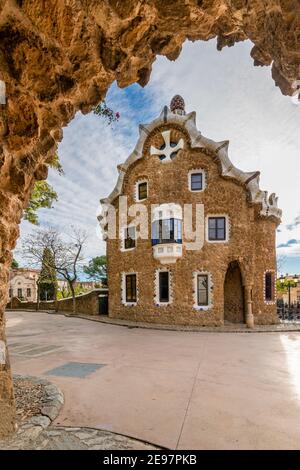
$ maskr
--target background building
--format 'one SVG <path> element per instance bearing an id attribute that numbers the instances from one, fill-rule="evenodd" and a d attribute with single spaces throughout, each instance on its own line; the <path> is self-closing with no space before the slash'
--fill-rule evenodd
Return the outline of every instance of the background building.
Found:
<path id="1" fill-rule="evenodd" d="M 37 302 L 37 281 L 39 277 L 40 272 L 39 270 L 23 268 L 19 268 L 17 269 L 13 269 L 10 271 L 9 288 L 9 298 L 16 297 L 22 300 Z"/>

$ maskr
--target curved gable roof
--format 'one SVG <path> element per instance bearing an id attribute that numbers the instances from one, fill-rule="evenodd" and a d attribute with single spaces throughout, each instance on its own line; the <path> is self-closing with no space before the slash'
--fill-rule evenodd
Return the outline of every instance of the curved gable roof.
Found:
<path id="1" fill-rule="evenodd" d="M 203 136 L 196 126 L 196 113 L 192 112 L 187 114 L 176 114 L 171 112 L 169 108 L 165 106 L 158 118 L 147 124 L 141 124 L 139 127 L 139 138 L 133 151 L 122 165 L 118 165 L 119 176 L 115 187 L 109 196 L 100 201 L 103 205 L 112 203 L 122 192 L 123 184 L 126 172 L 133 163 L 142 158 L 144 145 L 149 134 L 156 128 L 162 125 L 169 124 L 177 124 L 184 128 L 189 134 L 192 148 L 206 148 L 212 154 L 212 158 L 220 164 L 221 176 L 231 178 L 242 184 L 247 188 L 250 202 L 256 204 L 261 204 L 261 216 L 268 217 L 272 216 L 280 221 L 282 212 L 277 205 L 278 199 L 274 192 L 269 196 L 267 191 L 261 190 L 259 186 L 260 172 L 244 172 L 233 165 L 228 156 L 228 151 L 229 141 L 216 142 Z"/>

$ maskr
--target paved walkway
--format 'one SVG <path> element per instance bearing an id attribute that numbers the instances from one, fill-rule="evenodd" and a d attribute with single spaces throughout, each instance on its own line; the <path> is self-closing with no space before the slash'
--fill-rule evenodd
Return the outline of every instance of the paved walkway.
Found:
<path id="1" fill-rule="evenodd" d="M 80 427 L 95 428 L 115 432 L 171 449 L 264 449 L 277 448 L 300 449 L 300 332 L 285 332 L 252 334 L 226 333 L 205 333 L 128 328 L 45 313 L 8 312 L 8 335 L 13 369 L 15 373 L 43 376 L 58 385 L 65 395 L 65 404 L 54 424 L 60 427 Z"/>
<path id="2" fill-rule="evenodd" d="M 0 451 L 3 450 L 157 450 L 159 448 L 149 444 L 124 436 L 101 430 L 87 428 L 65 427 L 52 426 L 42 431 L 36 438 L 35 433 L 35 428 L 27 429 L 32 434 L 25 437 L 19 435 L 10 442 L 0 442 Z"/>

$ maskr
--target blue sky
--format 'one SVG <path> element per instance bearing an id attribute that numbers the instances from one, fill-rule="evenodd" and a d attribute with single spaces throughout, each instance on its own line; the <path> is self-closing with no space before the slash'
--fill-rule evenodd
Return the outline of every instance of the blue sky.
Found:
<path id="1" fill-rule="evenodd" d="M 154 119 L 175 94 L 181 94 L 185 99 L 187 111 L 197 111 L 197 126 L 205 136 L 217 141 L 230 140 L 229 153 L 233 164 L 245 171 L 261 170 L 261 188 L 277 194 L 279 198 L 279 205 L 283 210 L 283 219 L 277 235 L 278 252 L 284 260 L 282 272 L 300 273 L 300 186 L 299 182 L 300 108 L 288 97 L 283 96 L 272 80 L 270 67 L 254 67 L 250 55 L 251 45 L 249 41 L 237 44 L 220 52 L 216 50 L 215 40 L 207 42 L 185 43 L 179 59 L 173 63 L 159 56 L 154 64 L 150 82 L 144 89 L 135 84 L 123 90 L 113 84 L 108 93 L 106 103 L 121 114 L 120 121 L 110 126 L 102 119 L 92 113 L 84 117 L 80 112 L 64 131 L 64 136 L 58 151 L 66 176 L 61 176 L 50 170 L 49 181 L 57 191 L 59 199 L 51 210 L 39 210 L 40 226 L 51 225 L 66 234 L 72 224 L 87 230 L 89 238 L 85 253 L 86 259 L 105 253 L 105 244 L 101 239 L 96 217 L 99 210 L 99 199 L 108 195 L 114 186 L 117 178 L 117 165 L 125 160 L 135 145 L 138 135 L 138 124 Z M 21 237 L 16 248 L 16 257 L 22 264 L 21 241 L 34 227 L 24 220 L 21 225 Z"/>

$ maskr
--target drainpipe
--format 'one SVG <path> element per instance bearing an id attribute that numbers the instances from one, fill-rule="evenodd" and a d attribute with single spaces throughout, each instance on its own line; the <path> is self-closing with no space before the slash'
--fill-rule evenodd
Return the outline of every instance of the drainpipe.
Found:
<path id="1" fill-rule="evenodd" d="M 246 313 L 246 323 L 247 327 L 253 329 L 254 327 L 254 319 L 253 312 L 252 289 L 252 285 L 245 285 L 245 293 Z"/>

